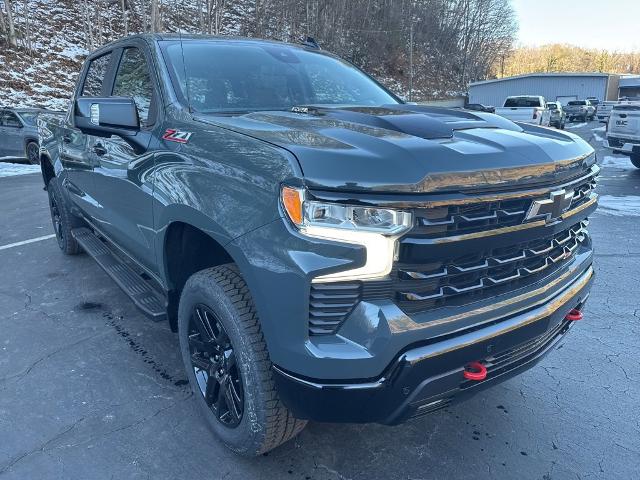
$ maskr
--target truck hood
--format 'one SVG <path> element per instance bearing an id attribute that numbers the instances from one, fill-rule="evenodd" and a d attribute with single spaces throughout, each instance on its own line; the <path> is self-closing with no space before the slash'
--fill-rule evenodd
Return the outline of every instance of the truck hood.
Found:
<path id="1" fill-rule="evenodd" d="M 288 150 L 298 159 L 308 188 L 333 190 L 412 193 L 435 192 L 492 191 L 555 183 L 578 176 L 595 162 L 592 148 L 576 135 L 526 124 L 517 124 L 498 116 L 486 113 L 412 105 L 391 105 L 378 107 L 336 108 L 310 108 L 304 113 L 273 111 L 234 116 L 196 114 L 196 120 L 248 135 Z"/>

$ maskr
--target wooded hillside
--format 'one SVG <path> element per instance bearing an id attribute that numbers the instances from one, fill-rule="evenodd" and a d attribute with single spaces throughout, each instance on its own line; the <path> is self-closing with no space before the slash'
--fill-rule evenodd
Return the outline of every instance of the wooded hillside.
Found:
<path id="1" fill-rule="evenodd" d="M 594 72 L 628 74 L 640 74 L 640 52 L 621 53 L 602 50 L 586 49 L 570 45 L 553 44 L 539 47 L 524 47 L 515 49 L 511 54 L 505 55 L 504 59 L 500 58 L 495 68 L 496 76 L 508 76 L 538 72 Z"/>
<path id="2" fill-rule="evenodd" d="M 0 0 L 0 104 L 40 105 L 58 108 L 64 107 L 84 55 L 98 46 L 131 33 L 159 31 L 236 35 L 299 42 L 308 35 L 314 37 L 323 48 L 343 56 L 372 74 L 401 96 L 408 97 L 410 85 L 410 64 L 413 57 L 413 100 L 437 98 L 466 92 L 466 83 L 491 76 L 496 64 L 511 48 L 517 28 L 510 0 L 163 0 Z"/>

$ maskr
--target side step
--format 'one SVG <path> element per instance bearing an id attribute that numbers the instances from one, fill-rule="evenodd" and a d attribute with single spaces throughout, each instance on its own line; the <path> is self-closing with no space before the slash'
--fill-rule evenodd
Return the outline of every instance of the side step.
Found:
<path id="1" fill-rule="evenodd" d="M 77 228 L 72 230 L 72 234 L 81 246 L 118 285 L 145 314 L 155 321 L 160 321 L 166 319 L 166 302 L 162 294 L 125 262 L 112 252 L 110 248 L 88 228 Z"/>

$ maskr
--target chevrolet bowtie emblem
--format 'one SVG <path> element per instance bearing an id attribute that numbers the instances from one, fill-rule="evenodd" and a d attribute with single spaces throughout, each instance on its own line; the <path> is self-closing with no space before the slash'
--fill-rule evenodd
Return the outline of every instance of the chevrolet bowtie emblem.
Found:
<path id="1" fill-rule="evenodd" d="M 543 217 L 547 223 L 557 219 L 566 211 L 569 209 L 574 195 L 573 191 L 567 192 L 565 189 L 551 192 L 549 199 L 534 200 L 525 217 L 525 221 L 528 221 L 538 217 Z"/>

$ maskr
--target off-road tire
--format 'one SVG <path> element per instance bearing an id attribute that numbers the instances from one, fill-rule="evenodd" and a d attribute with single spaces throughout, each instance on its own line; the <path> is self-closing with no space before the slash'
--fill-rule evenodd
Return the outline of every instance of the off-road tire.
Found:
<path id="1" fill-rule="evenodd" d="M 630 156 L 631 163 L 635 166 L 635 167 L 640 169 L 640 154 L 634 154 Z"/>
<path id="2" fill-rule="evenodd" d="M 273 449 L 294 437 L 303 429 L 307 422 L 295 418 L 282 403 L 276 390 L 271 363 L 255 307 L 248 288 L 235 264 L 226 264 L 203 270 L 192 275 L 187 281 L 180 298 L 178 316 L 178 330 L 181 352 L 189 382 L 200 409 L 208 425 L 222 442 L 233 451 L 244 456 L 256 456 Z M 227 333 L 240 371 L 244 396 L 242 418 L 236 427 L 228 427 L 222 423 L 207 404 L 197 381 L 189 344 L 189 325 L 197 305 L 203 305 L 213 312 Z"/>
<path id="3" fill-rule="evenodd" d="M 67 206 L 57 177 L 53 177 L 48 183 L 47 188 L 50 209 L 54 231 L 59 246 L 63 253 L 69 255 L 76 255 L 82 251 L 81 247 L 72 235 L 71 230 L 78 227 L 83 226 L 82 220 L 71 213 Z"/>

